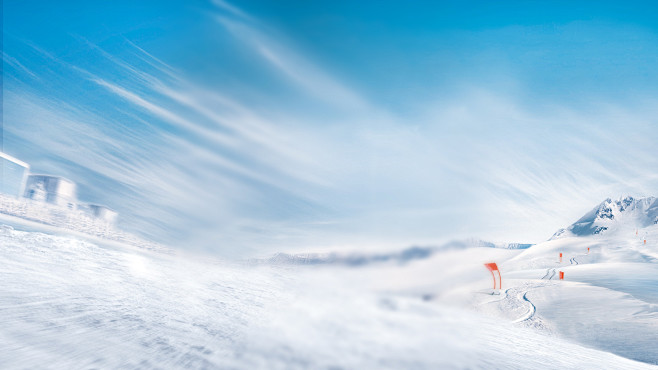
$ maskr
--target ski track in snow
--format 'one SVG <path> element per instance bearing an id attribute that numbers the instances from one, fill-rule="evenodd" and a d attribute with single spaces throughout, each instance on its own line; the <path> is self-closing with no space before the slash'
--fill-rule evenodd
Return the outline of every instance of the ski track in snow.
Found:
<path id="1" fill-rule="evenodd" d="M 531 324 L 526 326 L 532 326 L 542 329 L 546 327 L 541 320 L 535 316 L 536 312 L 536 307 L 532 301 L 528 298 L 528 291 L 542 287 L 546 284 L 527 283 L 522 285 L 509 288 L 505 290 L 500 299 L 484 302 L 481 305 L 497 304 L 502 306 L 502 311 L 513 311 L 523 307 L 525 312 L 515 319 L 509 321 L 514 324 L 521 323 Z"/>
<path id="2" fill-rule="evenodd" d="M 513 324 L 528 322 L 539 318 L 536 317 L 537 307 L 528 297 L 529 290 L 543 288 L 546 284 L 537 284 L 527 283 L 527 289 L 515 292 L 517 294 L 509 294 L 509 291 L 516 288 L 508 288 L 505 292 L 505 297 L 500 299 L 502 300 L 510 298 L 518 302 L 526 304 L 527 308 L 525 313 L 516 319 L 511 321 Z M 556 268 L 548 268 L 540 280 L 551 280 L 556 274 Z M 570 265 L 579 265 L 579 263 L 576 259 L 576 257 L 586 255 L 577 255 L 570 258 Z M 544 327 L 543 323 L 539 322 L 542 320 L 537 320 L 539 325 L 532 325 L 535 326 Z M 497 301 L 487 302 L 490 303 L 499 302 Z M 515 306 L 518 304 L 513 304 L 511 305 Z"/>
<path id="3" fill-rule="evenodd" d="M 520 323 L 530 321 L 534 319 L 537 309 L 534 303 L 527 297 L 528 293 L 531 289 L 537 289 L 541 288 L 545 286 L 545 284 L 538 285 L 531 285 L 528 289 L 518 292 L 515 299 L 520 302 L 527 302 L 527 311 L 523 315 L 516 319 L 511 322 L 513 323 Z M 539 280 L 551 280 L 556 274 L 556 268 L 548 268 L 544 276 Z M 570 265 L 579 265 L 579 263 L 576 259 L 576 257 L 586 255 L 577 255 L 570 258 Z M 506 295 L 504 299 L 505 299 L 511 296 L 508 293 L 511 288 L 510 288 L 505 291 Z"/>
<path id="4" fill-rule="evenodd" d="M 579 265 L 579 263 L 576 259 L 576 257 L 583 257 L 588 255 L 586 254 L 580 254 L 575 256 L 570 259 L 570 264 L 571 264 Z"/>
<path id="5" fill-rule="evenodd" d="M 522 322 L 527 321 L 533 318 L 536 312 L 536 307 L 527 297 L 528 290 L 524 292 L 520 293 L 518 297 L 529 304 L 528 311 L 524 315 L 517 319 L 511 322 L 514 323 L 518 323 Z"/>

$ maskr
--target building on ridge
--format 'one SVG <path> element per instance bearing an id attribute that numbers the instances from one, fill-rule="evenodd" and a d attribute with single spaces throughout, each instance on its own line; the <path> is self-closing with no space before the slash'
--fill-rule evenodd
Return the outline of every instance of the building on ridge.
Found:
<path id="1" fill-rule="evenodd" d="M 30 166 L 26 163 L 6 154 L 7 153 L 0 152 L 0 192 L 18 198 L 23 196 L 26 183 L 29 172 Z"/>
<path id="2" fill-rule="evenodd" d="M 68 179 L 58 176 L 35 174 L 28 175 L 25 187 L 24 197 L 33 200 L 64 207 L 71 209 L 75 209 L 77 204 L 76 193 L 76 184 Z"/>
<path id="3" fill-rule="evenodd" d="M 91 217 L 105 222 L 112 225 L 116 224 L 116 221 L 118 217 L 118 213 L 112 209 L 106 206 L 97 204 L 78 204 L 78 210 L 82 211 L 86 214 Z"/>

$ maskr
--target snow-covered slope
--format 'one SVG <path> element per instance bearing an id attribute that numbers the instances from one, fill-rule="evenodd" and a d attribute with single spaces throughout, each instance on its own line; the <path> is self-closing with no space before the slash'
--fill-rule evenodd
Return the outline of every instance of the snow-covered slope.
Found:
<path id="1" fill-rule="evenodd" d="M 658 278 L 658 224 L 645 221 L 652 216 L 654 199 L 631 201 L 627 200 L 625 206 L 610 213 L 614 217 L 605 233 L 577 236 L 570 234 L 520 250 L 492 251 L 485 248 L 474 248 L 440 253 L 425 261 L 419 261 L 405 270 L 392 267 L 379 269 L 378 289 L 424 297 L 433 302 L 471 308 L 522 327 L 526 327 L 553 336 L 572 340 L 587 347 L 601 349 L 618 355 L 652 364 L 658 364 Z M 491 292 L 492 275 L 481 265 L 485 262 L 497 262 L 503 277 L 502 294 L 493 296 L 474 292 Z M 615 368 L 610 364 L 604 364 L 602 368 Z M 564 280 L 559 280 L 560 272 L 564 273 Z M 602 217 L 594 216 L 596 223 Z"/>
<path id="2" fill-rule="evenodd" d="M 658 352 L 658 225 L 647 221 L 654 213 L 655 200 L 620 201 L 599 207 L 580 222 L 597 227 L 609 220 L 607 232 L 591 235 L 568 235 L 522 249 L 499 248 L 488 243 L 467 243 L 437 250 L 414 249 L 395 253 L 374 254 L 370 260 L 384 259 L 395 263 L 329 264 L 306 266 L 267 264 L 232 264 L 189 256 L 114 244 L 101 245 L 69 236 L 55 236 L 0 227 L 0 368 L 246 368 L 330 368 L 563 369 L 629 369 L 658 368 Z M 501 295 L 492 295 L 492 276 L 482 264 L 496 261 L 503 276 Z M 557 280 L 561 271 L 566 279 Z"/>
<path id="3" fill-rule="evenodd" d="M 487 309 L 500 316 L 513 318 L 524 306 L 532 309 L 532 314 L 522 321 L 528 325 L 583 344 L 649 363 L 658 364 L 658 300 L 658 224 L 654 223 L 656 200 L 652 198 L 639 199 L 625 198 L 618 201 L 606 201 L 578 221 L 570 230 L 559 237 L 536 245 L 503 262 L 501 266 L 509 285 L 504 299 L 492 305 L 486 305 Z M 565 281 L 557 281 L 560 272 L 564 273 Z M 601 232 L 595 232 L 597 227 L 608 227 Z"/>
<path id="4" fill-rule="evenodd" d="M 78 368 L 213 368 L 276 369 L 313 368 L 482 369 L 489 368 L 512 369 L 564 368 L 579 369 L 639 369 L 651 367 L 605 351 L 534 331 L 515 324 L 409 293 L 427 291 L 433 281 L 445 283 L 433 286 L 444 291 L 456 287 L 448 282 L 479 281 L 487 276 L 480 263 L 487 258 L 510 259 L 521 251 L 490 248 L 454 250 L 414 264 L 378 266 L 360 269 L 330 266 L 321 268 L 259 267 L 237 266 L 180 255 L 175 256 L 128 248 L 108 248 L 69 238 L 2 228 L 0 234 L 0 313 L 2 320 L 0 335 L 0 369 L 45 368 L 61 369 Z M 469 290 L 470 294 L 489 299 L 496 298 Z"/>
<path id="5" fill-rule="evenodd" d="M 658 199 L 654 197 L 650 197 L 637 199 L 629 196 L 613 200 L 608 198 L 577 221 L 565 229 L 561 229 L 556 232 L 550 240 L 562 237 L 595 235 L 605 233 L 609 233 L 614 230 L 621 228 L 626 230 L 636 228 L 641 228 L 652 225 L 658 224 Z"/>

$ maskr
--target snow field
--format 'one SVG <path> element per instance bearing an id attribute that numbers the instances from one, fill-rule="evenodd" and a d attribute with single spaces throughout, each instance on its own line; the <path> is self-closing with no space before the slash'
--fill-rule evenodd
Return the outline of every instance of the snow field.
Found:
<path id="1" fill-rule="evenodd" d="M 4 228 L 0 230 L 0 314 L 3 318 L 3 329 L 0 333 L 0 367 L 5 368 L 302 368 L 509 368 L 638 369 L 650 366 L 514 324 L 464 309 L 464 304 L 480 299 L 506 299 L 477 292 L 492 282 L 480 260 L 512 258 L 520 252 L 486 248 L 455 251 L 416 263 L 376 265 L 361 269 L 328 266 L 317 268 L 239 266 L 185 255 L 170 255 L 133 249 L 108 248 L 68 238 Z"/>

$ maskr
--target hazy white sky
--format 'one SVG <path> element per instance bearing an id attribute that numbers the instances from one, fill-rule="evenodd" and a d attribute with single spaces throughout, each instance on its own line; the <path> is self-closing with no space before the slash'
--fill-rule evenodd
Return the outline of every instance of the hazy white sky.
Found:
<path id="1" fill-rule="evenodd" d="M 495 241 L 539 242 L 605 199 L 627 193 L 637 196 L 655 195 L 658 184 L 658 88 L 658 24 L 645 4 L 591 6 L 557 2 L 500 5 L 427 2 L 410 7 L 402 2 L 259 3 L 214 1 L 187 2 L 121 1 L 111 3 L 4 1 L 4 151 L 31 164 L 34 171 L 63 175 L 78 183 L 80 199 L 102 203 L 120 211 L 121 227 L 183 248 L 202 249 L 233 257 L 284 250 L 341 247 L 400 247 L 415 243 L 436 243 L 458 237 L 478 237 Z"/>

